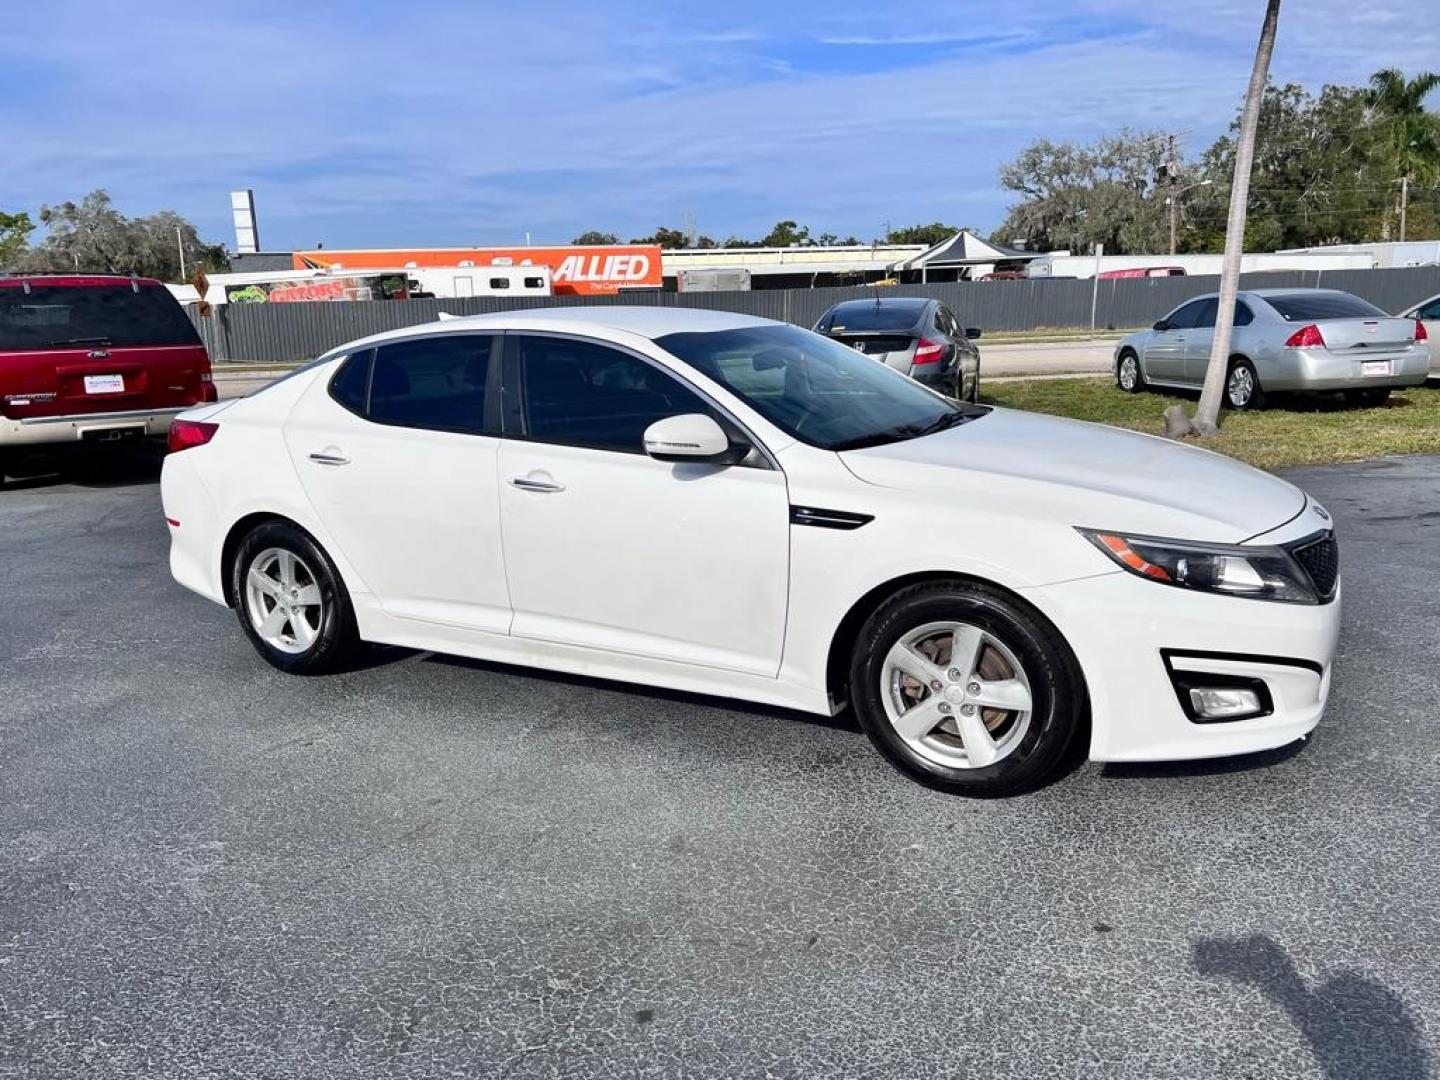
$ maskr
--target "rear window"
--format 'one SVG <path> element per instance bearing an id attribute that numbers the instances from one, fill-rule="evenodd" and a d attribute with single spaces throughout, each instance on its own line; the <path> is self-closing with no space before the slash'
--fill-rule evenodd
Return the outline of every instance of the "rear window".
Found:
<path id="1" fill-rule="evenodd" d="M 1299 293 L 1287 295 L 1269 296 L 1263 298 L 1288 322 L 1308 322 L 1327 319 L 1388 317 L 1384 311 L 1357 297 L 1343 293 L 1322 293 L 1308 294 Z"/>
<path id="2" fill-rule="evenodd" d="M 175 299 L 163 286 L 141 286 L 137 292 L 128 284 L 97 286 L 57 286 L 32 283 L 28 294 L 23 287 L 0 287 L 0 352 L 68 347 L 103 346 L 200 345 L 196 330 Z"/>
<path id="3" fill-rule="evenodd" d="M 917 324 L 924 310 L 925 304 L 861 302 L 839 306 L 834 312 L 829 329 L 834 332 L 885 332 L 908 331 Z"/>

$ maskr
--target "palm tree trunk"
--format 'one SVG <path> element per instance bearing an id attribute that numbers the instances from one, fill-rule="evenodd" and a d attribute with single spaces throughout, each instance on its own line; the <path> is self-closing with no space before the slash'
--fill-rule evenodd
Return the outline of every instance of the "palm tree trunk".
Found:
<path id="1" fill-rule="evenodd" d="M 1190 425 L 1202 436 L 1218 433 L 1220 407 L 1228 372 L 1236 295 L 1244 242 L 1248 195 L 1259 115 L 1275 40 L 1281 0 L 1269 0 L 1243 110 L 1232 183 L 1218 307 L 1213 344 L 1199 405 Z"/>

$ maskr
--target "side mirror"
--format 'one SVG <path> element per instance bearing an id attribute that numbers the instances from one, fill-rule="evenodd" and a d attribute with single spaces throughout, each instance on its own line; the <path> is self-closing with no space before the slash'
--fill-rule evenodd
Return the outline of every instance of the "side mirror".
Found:
<path id="1" fill-rule="evenodd" d="M 656 421 L 647 428 L 643 436 L 644 449 L 649 456 L 659 461 L 683 463 L 735 464 L 748 453 L 748 447 L 732 445 L 724 430 L 712 417 L 704 414 L 683 414 Z"/>
<path id="2" fill-rule="evenodd" d="M 1154 323 L 1152 327 L 1154 331 L 1164 332 L 1170 329 L 1170 325 L 1167 320 L 1161 319 Z"/>
<path id="3" fill-rule="evenodd" d="M 964 335 L 967 339 L 972 340 L 979 339 L 982 335 L 982 330 L 979 328 L 965 328 L 963 332 Z"/>

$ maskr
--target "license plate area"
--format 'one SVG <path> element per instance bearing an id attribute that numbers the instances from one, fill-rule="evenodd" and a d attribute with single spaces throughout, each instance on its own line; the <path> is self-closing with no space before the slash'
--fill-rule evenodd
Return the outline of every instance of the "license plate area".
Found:
<path id="1" fill-rule="evenodd" d="M 143 438 L 145 429 L 143 425 L 123 427 L 81 430 L 81 441 L 85 443 L 121 443 L 136 442 Z"/>
<path id="2" fill-rule="evenodd" d="M 1384 377 L 1392 374 L 1392 366 L 1390 360 L 1371 360 L 1361 362 L 1361 376 L 1366 377 Z"/>
<path id="3" fill-rule="evenodd" d="M 124 377 L 119 374 L 106 374 L 102 375 L 87 375 L 82 378 L 86 394 L 110 394 L 121 393 L 125 392 Z"/>

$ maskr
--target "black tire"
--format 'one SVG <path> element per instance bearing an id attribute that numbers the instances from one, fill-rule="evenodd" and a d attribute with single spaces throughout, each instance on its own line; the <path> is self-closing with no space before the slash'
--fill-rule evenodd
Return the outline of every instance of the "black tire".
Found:
<path id="1" fill-rule="evenodd" d="M 1265 408 L 1266 396 L 1253 366 L 1249 360 L 1242 358 L 1236 358 L 1231 361 L 1226 377 L 1226 381 L 1222 400 L 1226 408 L 1238 411 L 1254 410 Z"/>
<path id="2" fill-rule="evenodd" d="M 242 539 L 230 570 L 230 591 L 242 629 L 262 658 L 279 670 L 298 675 L 317 675 L 342 670 L 358 650 L 359 640 L 350 598 L 331 560 L 309 535 L 294 525 L 278 521 L 258 524 Z M 293 575 L 298 590 L 313 584 L 318 594 L 318 612 L 311 612 L 308 604 L 294 617 L 306 620 L 309 643 L 296 630 L 294 620 L 282 620 L 277 634 L 282 638 L 289 627 L 290 647 L 280 647 L 265 638 L 255 624 L 282 602 L 271 595 L 257 599 L 263 608 L 259 620 L 252 615 L 257 598 L 249 585 L 249 573 L 258 558 L 269 552 L 288 552 L 299 564 Z"/>
<path id="3" fill-rule="evenodd" d="M 980 370 L 978 360 L 977 361 L 976 369 L 971 386 L 971 391 L 968 399 L 970 403 L 978 404 L 980 392 Z"/>
<path id="4" fill-rule="evenodd" d="M 1083 677 L 1071 651 L 1056 629 L 1037 613 L 1002 590 L 981 583 L 949 582 L 921 584 L 900 590 L 877 609 L 861 628 L 851 657 L 849 694 L 862 728 L 879 751 L 901 771 L 928 786 L 955 794 L 990 798 L 1021 793 L 1041 785 L 1071 758 L 1077 734 L 1087 728 L 1088 704 Z M 1001 724 L 1012 723 L 1010 748 L 997 760 L 985 765 L 951 764 L 944 756 L 919 749 L 900 735 L 886 711 L 890 649 L 923 627 L 952 622 L 974 627 L 997 640 L 1014 655 L 1028 682 L 1031 707 L 1025 720 L 1019 712 L 1002 715 Z M 947 721 L 959 726 L 958 716 L 948 717 L 927 738 L 958 744 L 961 740 L 942 731 Z M 978 712 L 988 730 L 992 721 L 983 708 Z M 1003 728 L 998 728 L 996 742 L 1004 742 Z"/>
<path id="5" fill-rule="evenodd" d="M 1391 388 L 1367 388 L 1364 389 L 1345 391 L 1344 396 L 1346 402 L 1352 406 L 1362 408 L 1373 408 L 1383 406 L 1388 400 L 1391 394 Z"/>
<path id="6" fill-rule="evenodd" d="M 1127 348 L 1120 353 L 1117 359 L 1115 371 L 1116 385 L 1123 391 L 1129 393 L 1140 393 L 1146 389 L 1146 384 L 1141 367 L 1138 355 L 1132 350 Z M 1131 369 L 1130 362 L 1133 362 L 1133 380 L 1131 376 Z"/>

